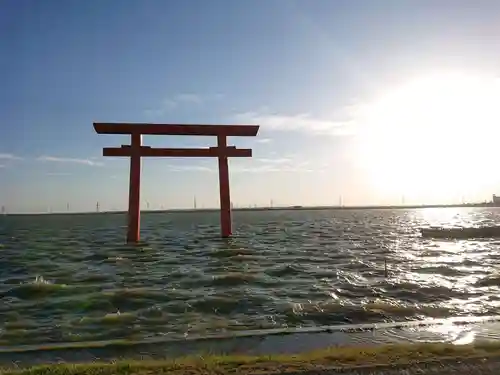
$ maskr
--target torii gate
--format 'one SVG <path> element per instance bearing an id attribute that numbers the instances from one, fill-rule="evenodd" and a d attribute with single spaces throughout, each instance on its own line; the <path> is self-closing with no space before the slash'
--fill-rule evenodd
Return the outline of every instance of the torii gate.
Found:
<path id="1" fill-rule="evenodd" d="M 217 157 L 219 170 L 220 208 L 221 236 L 225 238 L 232 236 L 231 219 L 231 211 L 228 164 L 228 157 L 252 157 L 252 149 L 238 149 L 234 146 L 227 146 L 227 136 L 257 136 L 259 125 L 191 125 L 169 124 L 119 123 L 94 123 L 94 129 L 99 134 L 127 134 L 131 136 L 131 144 L 113 148 L 103 148 L 103 156 L 111 156 L 116 157 L 123 156 L 130 157 L 130 172 L 127 243 L 137 243 L 140 238 L 140 201 L 141 157 Z M 206 148 L 154 148 L 142 145 L 142 135 L 174 135 L 197 136 L 217 136 L 217 146 Z"/>

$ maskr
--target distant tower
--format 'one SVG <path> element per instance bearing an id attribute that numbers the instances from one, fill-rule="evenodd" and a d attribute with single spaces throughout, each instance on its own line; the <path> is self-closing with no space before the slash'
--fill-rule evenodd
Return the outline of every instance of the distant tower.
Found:
<path id="1" fill-rule="evenodd" d="M 339 207 L 342 207 L 343 205 L 343 198 L 341 194 L 339 197 Z"/>
<path id="2" fill-rule="evenodd" d="M 230 206 L 232 210 L 234 207 L 234 205 L 232 201 L 231 200 Z"/>
<path id="3" fill-rule="evenodd" d="M 194 196 L 193 202 L 193 206 L 196 211 L 197 208 L 197 203 L 196 196 Z"/>
<path id="4" fill-rule="evenodd" d="M 498 196 L 494 194 L 493 197 L 492 201 L 494 205 L 500 205 L 500 196 Z"/>
<path id="5" fill-rule="evenodd" d="M 96 204 L 96 212 L 99 212 L 100 210 L 100 206 L 98 201 Z"/>
<path id="6" fill-rule="evenodd" d="M 1 211 L 2 215 L 6 215 L 6 207 L 4 205 L 1 207 Z"/>
<path id="7" fill-rule="evenodd" d="M 67 209 L 68 213 L 70 209 L 70 205 L 68 202 L 67 204 Z"/>
<path id="8" fill-rule="evenodd" d="M 148 211 L 150 207 L 150 203 L 148 202 L 147 202 L 147 209 Z"/>
<path id="9" fill-rule="evenodd" d="M 273 208 L 273 203 L 274 203 L 272 199 L 270 201 L 270 207 Z"/>

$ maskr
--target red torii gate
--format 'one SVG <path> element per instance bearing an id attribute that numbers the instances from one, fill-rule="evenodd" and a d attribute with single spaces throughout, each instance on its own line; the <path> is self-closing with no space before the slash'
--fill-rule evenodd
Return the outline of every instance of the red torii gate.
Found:
<path id="1" fill-rule="evenodd" d="M 227 136 L 257 136 L 259 125 L 192 125 L 170 124 L 120 123 L 94 123 L 94 129 L 99 134 L 123 134 L 131 136 L 131 144 L 113 148 L 103 148 L 103 156 L 111 156 L 116 157 L 123 156 L 130 157 L 130 172 L 127 243 L 137 243 L 140 238 L 140 201 L 141 157 L 217 157 L 219 170 L 220 206 L 221 235 L 224 239 L 232 235 L 231 220 L 231 211 L 228 164 L 228 157 L 252 157 L 252 149 L 238 149 L 234 146 L 227 146 Z M 173 135 L 196 136 L 217 136 L 217 146 L 206 148 L 154 148 L 142 145 L 142 135 Z"/>

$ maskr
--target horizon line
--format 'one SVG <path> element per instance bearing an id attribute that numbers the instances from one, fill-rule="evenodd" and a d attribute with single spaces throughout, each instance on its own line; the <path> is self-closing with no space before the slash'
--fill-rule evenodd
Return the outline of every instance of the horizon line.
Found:
<path id="1" fill-rule="evenodd" d="M 357 205 L 313 206 L 294 205 L 288 206 L 277 206 L 271 207 L 267 206 L 247 207 L 240 207 L 232 208 L 232 211 L 276 211 L 299 210 L 351 210 L 362 209 L 366 210 L 387 209 L 411 209 L 434 208 L 462 208 L 500 207 L 493 202 L 489 201 L 484 202 L 468 203 L 432 204 L 390 205 Z M 98 214 L 126 214 L 129 210 L 108 210 L 104 211 L 78 211 L 70 212 L 66 211 L 46 212 L 11 212 L 13 213 L 4 212 L 2 216 L 16 216 L 61 215 Z M 210 207 L 206 208 L 180 208 L 158 209 L 141 209 L 140 213 L 157 213 L 180 212 L 217 212 L 221 209 L 217 207 Z"/>

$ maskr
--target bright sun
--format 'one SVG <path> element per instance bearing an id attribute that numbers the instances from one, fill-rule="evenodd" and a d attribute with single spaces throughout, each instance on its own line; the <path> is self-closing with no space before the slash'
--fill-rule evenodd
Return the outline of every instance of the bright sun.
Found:
<path id="1" fill-rule="evenodd" d="M 500 78 L 491 79 L 454 73 L 439 73 L 412 80 L 388 92 L 367 105 L 356 108 L 355 121 L 359 127 L 359 155 L 364 169 L 377 189 L 385 193 L 403 194 L 424 199 L 429 199 L 448 194 L 462 194 L 472 190 L 477 191 L 492 183 L 490 176 L 495 172 L 500 147 L 496 146 L 500 133 Z"/>

